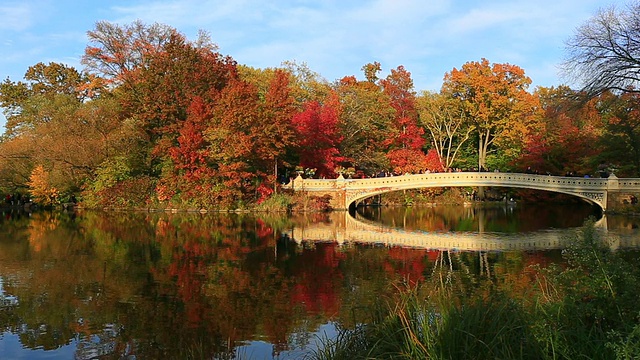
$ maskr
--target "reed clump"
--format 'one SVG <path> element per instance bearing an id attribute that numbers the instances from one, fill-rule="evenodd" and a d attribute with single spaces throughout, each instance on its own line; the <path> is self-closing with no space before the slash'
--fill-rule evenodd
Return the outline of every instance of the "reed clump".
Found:
<path id="1" fill-rule="evenodd" d="M 449 277 L 450 282 L 433 281 L 411 286 L 400 286 L 396 298 L 381 301 L 368 323 L 350 329 L 340 328 L 337 338 L 323 340 L 323 346 L 310 355 L 311 359 L 592 359 L 640 359 L 640 267 L 636 254 L 612 251 L 589 220 L 564 252 L 565 262 L 563 266 L 533 267 L 531 285 L 523 292 L 513 293 L 502 283 L 490 281 L 477 286 L 480 282 Z M 474 283 L 473 289 L 464 287 Z"/>

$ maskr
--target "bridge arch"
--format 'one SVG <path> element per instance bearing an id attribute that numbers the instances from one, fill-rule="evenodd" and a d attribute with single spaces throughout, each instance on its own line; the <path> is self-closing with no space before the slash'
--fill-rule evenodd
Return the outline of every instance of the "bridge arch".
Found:
<path id="1" fill-rule="evenodd" d="M 590 204 L 598 206 L 604 211 L 606 208 L 606 194 L 602 194 L 595 192 L 580 192 L 559 188 L 555 189 L 548 186 L 537 186 L 537 184 L 530 185 L 514 184 L 505 185 L 497 184 L 486 185 L 483 181 L 471 182 L 461 185 L 447 185 L 429 184 L 402 186 L 396 188 L 380 189 L 369 192 L 365 194 L 357 193 L 347 199 L 346 207 L 350 208 L 362 201 L 377 195 L 404 190 L 413 190 L 429 188 L 448 187 L 477 187 L 484 186 L 489 187 L 518 188 L 532 190 L 546 191 L 560 193 L 580 198 Z"/>

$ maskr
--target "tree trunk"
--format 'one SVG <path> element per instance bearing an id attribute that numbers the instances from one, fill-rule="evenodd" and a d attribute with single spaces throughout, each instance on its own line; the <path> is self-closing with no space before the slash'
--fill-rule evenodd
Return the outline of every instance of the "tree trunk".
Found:
<path id="1" fill-rule="evenodd" d="M 277 194 L 278 176 L 277 162 L 277 158 L 274 158 L 274 164 L 275 162 L 274 169 L 274 177 L 275 175 L 274 184 L 274 194 Z"/>
<path id="2" fill-rule="evenodd" d="M 481 135 L 479 136 L 478 159 L 478 172 L 482 172 L 484 168 L 486 160 L 486 151 L 484 145 L 483 136 Z M 483 186 L 479 186 L 478 189 L 478 198 L 479 200 L 483 200 L 485 199 L 485 195 L 484 188 Z"/>

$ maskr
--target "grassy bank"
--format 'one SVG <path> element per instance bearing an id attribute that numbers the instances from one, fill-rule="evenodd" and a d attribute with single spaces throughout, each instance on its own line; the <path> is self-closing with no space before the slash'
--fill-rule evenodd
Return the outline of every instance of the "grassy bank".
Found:
<path id="1" fill-rule="evenodd" d="M 397 298 L 381 301 L 371 317 L 372 321 L 354 328 L 341 328 L 337 339 L 324 339 L 324 346 L 308 358 L 315 359 L 636 359 L 640 358 L 640 267 L 635 256 L 613 252 L 598 235 L 591 221 L 585 225 L 564 253 L 566 266 L 531 267 L 526 278 L 488 281 L 478 286 L 480 280 L 434 273 L 430 282 L 409 286 L 400 286 Z"/>

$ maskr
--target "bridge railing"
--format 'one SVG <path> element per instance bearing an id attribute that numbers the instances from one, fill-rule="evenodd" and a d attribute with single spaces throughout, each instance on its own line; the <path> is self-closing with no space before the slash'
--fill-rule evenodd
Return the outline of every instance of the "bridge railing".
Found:
<path id="1" fill-rule="evenodd" d="M 484 172 L 455 172 L 452 173 L 410 174 L 406 175 L 375 178 L 347 179 L 340 177 L 336 179 L 304 179 L 298 177 L 285 187 L 297 190 L 317 191 L 335 189 L 355 190 L 387 187 L 402 188 L 406 186 L 410 187 L 416 184 L 427 184 L 436 185 L 441 182 L 443 186 L 467 185 L 472 186 L 503 186 L 507 185 L 525 187 L 575 189 L 587 189 L 597 191 L 612 190 L 612 186 L 635 187 L 640 188 L 640 179 L 630 179 L 620 182 L 615 176 L 608 178 L 583 178 L 514 173 Z"/>

